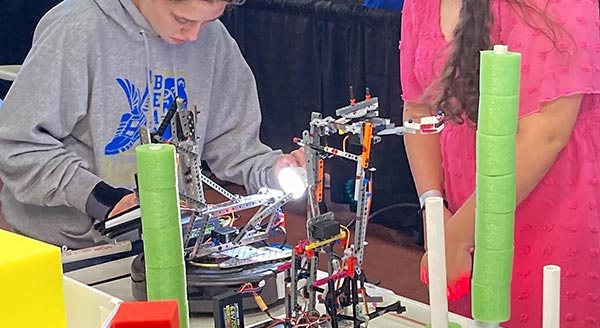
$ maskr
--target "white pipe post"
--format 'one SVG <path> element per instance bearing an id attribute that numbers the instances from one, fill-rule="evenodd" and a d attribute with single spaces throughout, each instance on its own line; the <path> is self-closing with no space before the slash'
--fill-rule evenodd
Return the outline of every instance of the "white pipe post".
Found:
<path id="1" fill-rule="evenodd" d="M 474 320 L 469 324 L 468 328 L 499 328 L 500 326 L 500 324 L 496 322 L 483 322 L 475 320 Z"/>
<path id="2" fill-rule="evenodd" d="M 560 324 L 560 283 L 561 267 L 554 265 L 545 265 L 543 271 L 543 315 L 542 328 L 559 328 Z"/>
<path id="3" fill-rule="evenodd" d="M 428 262 L 429 294 L 430 304 L 431 328 L 448 328 L 447 282 L 446 271 L 445 244 L 444 213 L 443 199 L 439 197 L 430 197 L 425 201 Z"/>

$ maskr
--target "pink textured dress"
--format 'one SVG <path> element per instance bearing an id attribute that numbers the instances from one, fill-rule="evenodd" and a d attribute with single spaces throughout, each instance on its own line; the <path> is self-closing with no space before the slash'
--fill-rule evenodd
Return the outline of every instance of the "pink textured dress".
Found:
<path id="1" fill-rule="evenodd" d="M 554 45 L 546 36 L 524 23 L 514 9 L 503 0 L 492 1 L 494 17 L 492 39 L 495 44 L 507 44 L 510 50 L 522 53 L 521 95 L 519 117 L 540 111 L 540 103 L 571 94 L 585 94 L 574 130 L 568 143 L 558 156 L 554 164 L 533 192 L 517 208 L 515 222 L 515 254 L 512 283 L 511 320 L 503 325 L 509 327 L 541 327 L 543 266 L 549 264 L 561 265 L 561 327 L 600 327 L 600 35 L 598 0 L 528 0 L 531 5 L 542 8 L 548 3 L 546 11 L 559 29 Z M 448 49 L 440 28 L 440 0 L 405 0 L 402 20 L 401 61 L 401 81 L 404 101 L 419 103 L 424 92 L 440 74 Z M 451 212 L 455 212 L 473 192 L 475 183 L 475 131 L 467 125 L 447 124 L 440 137 L 445 175 L 445 191 Z M 467 296 L 449 305 L 451 311 L 464 315 L 470 315 L 470 298 Z M 528 22 L 538 25 L 542 21 L 534 15 L 528 17 Z"/>

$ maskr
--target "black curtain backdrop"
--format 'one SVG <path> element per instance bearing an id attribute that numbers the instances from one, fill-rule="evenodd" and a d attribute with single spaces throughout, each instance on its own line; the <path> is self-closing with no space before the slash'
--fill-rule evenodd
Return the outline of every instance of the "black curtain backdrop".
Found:
<path id="1" fill-rule="evenodd" d="M 296 147 L 291 139 L 307 129 L 311 111 L 319 111 L 325 116 L 334 115 L 336 109 L 349 103 L 349 85 L 353 86 L 357 100 L 363 100 L 365 87 L 369 87 L 373 96 L 378 96 L 380 103 L 380 116 L 391 118 L 397 125 L 402 122 L 402 102 L 400 97 L 398 40 L 400 32 L 400 12 L 363 7 L 361 0 L 248 0 L 245 4 L 227 11 L 222 20 L 238 43 L 256 77 L 262 107 L 263 121 L 261 132 L 262 140 L 273 147 L 289 151 Z M 377 170 L 374 177 L 373 211 L 398 203 L 417 201 L 401 137 L 387 136 L 373 148 L 373 162 Z M 30 47 L 35 26 L 44 13 L 61 0 L 6 0 L 0 11 L 0 64 L 17 64 L 22 63 Z M 354 178 L 354 164 L 345 160 L 331 159 L 327 163 L 332 175 L 332 199 L 337 202 L 347 202 L 349 192 L 345 187 L 347 181 Z M 397 220 L 400 211 L 385 211 L 378 219 L 389 217 L 397 224 L 414 225 L 414 219 Z M 0 98 L 4 96 L 10 84 L 0 81 Z M 341 147 L 341 138 L 331 138 L 331 146 Z"/>
<path id="2" fill-rule="evenodd" d="M 37 0 L 33 1 L 23 0 L 1 0 L 0 5 L 0 65 L 15 64 L 21 64 L 24 60 L 30 48 L 34 30 L 37 23 L 43 15 L 52 7 L 60 2 L 60 0 Z M 3 98 L 10 87 L 10 83 L 5 81 L 0 81 L 0 98 Z"/>
<path id="3" fill-rule="evenodd" d="M 319 111 L 325 116 L 335 116 L 335 109 L 347 105 L 349 97 L 349 85 L 353 86 L 356 100 L 363 100 L 365 87 L 369 87 L 372 95 L 379 97 L 381 117 L 390 117 L 396 124 L 402 124 L 402 106 L 399 81 L 399 52 L 398 48 L 401 14 L 395 11 L 362 7 L 362 1 L 342 0 L 248 0 L 243 6 L 237 7 L 226 13 L 222 20 L 237 41 L 256 77 L 263 114 L 261 137 L 268 145 L 288 151 L 295 147 L 290 138 L 301 135 L 302 130 L 307 129 L 311 111 Z M 373 148 L 374 165 L 377 169 L 374 175 L 374 192 L 372 212 L 394 204 L 409 202 L 418 203 L 401 136 L 387 136 Z M 333 159 L 327 162 L 331 172 L 332 200 L 342 203 L 348 202 L 347 180 L 354 180 L 355 164 L 344 159 Z M 377 219 L 391 219 L 401 226 L 414 225 L 414 209 L 400 210 L 383 211 Z M 329 145 L 341 147 L 341 138 L 332 138 Z"/>

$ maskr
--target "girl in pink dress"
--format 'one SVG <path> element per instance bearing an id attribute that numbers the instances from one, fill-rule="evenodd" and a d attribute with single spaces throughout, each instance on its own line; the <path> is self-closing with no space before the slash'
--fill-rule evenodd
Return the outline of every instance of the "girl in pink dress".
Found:
<path id="1" fill-rule="evenodd" d="M 561 327 L 600 327 L 600 28 L 598 0 L 405 0 L 402 18 L 401 52 L 401 84 L 405 103 L 404 119 L 427 116 L 442 108 L 450 121 L 440 135 L 405 135 L 405 145 L 419 195 L 445 195 L 448 202 L 446 231 L 447 269 L 451 311 L 470 316 L 469 278 L 472 264 L 471 249 L 474 243 L 475 134 L 477 114 L 479 63 L 479 51 L 495 44 L 506 44 L 509 50 L 522 53 L 520 102 L 516 154 L 517 200 L 519 204 L 515 216 L 515 252 L 511 292 L 511 319 L 502 326 L 513 327 L 541 327 L 543 267 L 549 263 L 561 266 Z"/>

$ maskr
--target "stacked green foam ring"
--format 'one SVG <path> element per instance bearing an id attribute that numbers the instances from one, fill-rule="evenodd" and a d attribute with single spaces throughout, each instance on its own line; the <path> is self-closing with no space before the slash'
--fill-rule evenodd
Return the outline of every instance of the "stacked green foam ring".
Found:
<path id="1" fill-rule="evenodd" d="M 142 227 L 144 246 L 146 284 L 148 300 L 178 300 L 180 328 L 189 328 L 188 303 L 186 289 L 185 271 L 181 230 L 178 192 L 177 185 L 174 146 L 165 144 L 150 144 L 137 146 L 136 151 L 140 205 L 142 220 Z"/>
<path id="2" fill-rule="evenodd" d="M 481 51 L 479 116 L 476 138 L 476 202 L 475 249 L 472 285 L 472 313 L 475 320 L 493 323 L 507 321 L 510 317 L 510 290 L 514 252 L 514 218 L 516 203 L 515 158 L 515 144 L 517 127 L 519 100 L 521 54 L 507 51 L 507 46 L 497 45 L 493 50 Z"/>

